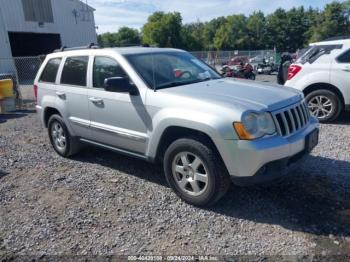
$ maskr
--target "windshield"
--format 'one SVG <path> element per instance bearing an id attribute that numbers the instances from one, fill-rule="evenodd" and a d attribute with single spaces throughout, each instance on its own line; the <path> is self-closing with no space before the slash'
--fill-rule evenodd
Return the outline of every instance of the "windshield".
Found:
<path id="1" fill-rule="evenodd" d="M 157 53 L 152 53 L 138 54 L 124 55 L 137 72 L 151 88 L 155 90 L 165 88 L 189 84 L 221 78 L 221 76 L 210 67 L 190 54 L 185 52 L 161 52 Z"/>

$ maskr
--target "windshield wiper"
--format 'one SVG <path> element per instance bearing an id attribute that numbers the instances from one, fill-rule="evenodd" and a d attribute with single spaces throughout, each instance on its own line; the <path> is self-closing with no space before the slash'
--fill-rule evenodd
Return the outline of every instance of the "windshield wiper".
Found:
<path id="1" fill-rule="evenodd" d="M 157 86 L 156 89 L 159 89 L 173 87 L 184 85 L 187 85 L 201 82 L 208 81 L 212 79 L 213 78 L 209 77 L 204 79 L 199 79 L 191 81 L 183 82 L 171 82 L 163 84 Z"/>
<path id="2" fill-rule="evenodd" d="M 189 82 L 170 82 L 168 83 L 167 83 L 156 86 L 156 89 L 159 89 L 166 88 L 179 86 L 189 84 Z"/>

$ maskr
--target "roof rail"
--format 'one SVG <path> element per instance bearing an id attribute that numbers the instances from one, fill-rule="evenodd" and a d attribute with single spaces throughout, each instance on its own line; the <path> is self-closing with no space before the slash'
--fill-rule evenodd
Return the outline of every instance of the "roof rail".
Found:
<path id="1" fill-rule="evenodd" d="M 76 47 L 71 47 L 69 48 L 65 46 L 63 46 L 59 49 L 54 50 L 55 54 L 56 52 L 71 51 L 75 50 L 92 49 L 97 49 L 101 48 L 97 45 L 93 43 L 90 43 L 90 44 L 86 46 Z"/>
<path id="2" fill-rule="evenodd" d="M 156 45 L 142 44 L 138 45 L 134 44 L 118 44 L 120 45 L 116 45 L 108 46 L 108 48 L 119 48 L 134 47 L 157 47 Z M 106 47 L 107 49 L 107 46 Z"/>
<path id="3" fill-rule="evenodd" d="M 345 35 L 347 36 L 341 36 L 331 37 L 324 40 L 323 41 L 323 42 L 327 41 L 342 40 L 350 39 L 350 35 Z"/>

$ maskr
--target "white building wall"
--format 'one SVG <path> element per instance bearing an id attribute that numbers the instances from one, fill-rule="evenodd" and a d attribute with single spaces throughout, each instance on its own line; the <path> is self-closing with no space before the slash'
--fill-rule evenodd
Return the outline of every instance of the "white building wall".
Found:
<path id="1" fill-rule="evenodd" d="M 2 16 L 1 17 L 2 9 L 2 5 L 0 5 L 0 74 L 3 73 L 14 73 L 15 71 L 15 67 L 12 59 L 11 48 L 10 46 L 8 34 L 6 30 L 5 22 Z"/>
<path id="2" fill-rule="evenodd" d="M 69 46 L 75 46 L 86 45 L 90 43 L 97 43 L 97 39 L 95 27 L 95 23 L 93 13 L 93 9 L 87 6 L 80 1 L 76 0 L 51 0 L 53 12 L 54 23 L 45 23 L 42 27 L 36 22 L 25 21 L 25 19 L 21 0 L 1 0 L 1 15 L 3 19 L 6 31 L 17 32 L 46 33 L 56 33 L 61 35 L 61 39 L 62 45 Z M 78 17 L 76 19 L 73 14 L 73 10 L 77 10 Z M 85 19 L 89 16 L 89 20 Z"/>
<path id="3" fill-rule="evenodd" d="M 92 43 L 97 43 L 97 37 L 96 33 L 94 17 L 93 13 L 93 9 L 89 8 L 81 2 L 76 0 L 52 0 L 52 5 L 54 12 L 54 20 L 57 25 L 58 32 L 62 32 L 61 37 L 62 44 L 69 47 L 76 46 L 81 46 L 86 45 Z M 77 10 L 79 17 L 75 18 L 73 14 L 73 10 Z"/>
<path id="4" fill-rule="evenodd" d="M 12 59 L 11 49 L 8 36 L 8 32 L 48 33 L 60 34 L 61 38 L 61 44 L 68 47 L 83 46 L 92 43 L 97 43 L 97 37 L 95 27 L 94 15 L 93 13 L 94 9 L 86 5 L 82 2 L 78 0 L 51 0 L 54 22 L 52 23 L 44 23 L 43 26 L 39 26 L 38 22 L 25 21 L 24 13 L 21 0 L 1 0 L 0 7 L 0 73 L 9 72 L 13 72 L 15 69 Z M 77 17 L 74 16 L 73 11 L 76 10 Z"/>

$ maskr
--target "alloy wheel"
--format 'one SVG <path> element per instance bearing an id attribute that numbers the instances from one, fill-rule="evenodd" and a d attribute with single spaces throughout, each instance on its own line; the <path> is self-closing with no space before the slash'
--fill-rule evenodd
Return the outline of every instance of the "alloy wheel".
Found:
<path id="1" fill-rule="evenodd" d="M 333 103 L 332 102 L 328 97 L 324 96 L 315 96 L 310 99 L 308 103 L 308 107 L 312 115 L 320 119 L 323 119 L 328 117 L 333 113 L 334 107 Z"/>
<path id="2" fill-rule="evenodd" d="M 52 138 L 55 145 L 60 151 L 64 151 L 66 147 L 66 137 L 65 132 L 62 126 L 59 122 L 54 122 L 52 125 L 51 132 Z"/>
<path id="3" fill-rule="evenodd" d="M 190 195 L 194 196 L 198 196 L 202 194 L 206 190 L 208 183 L 208 170 L 205 165 L 203 161 L 196 155 L 192 153 L 186 152 L 181 152 L 175 156 L 174 160 L 172 164 L 172 171 L 175 181 L 180 189 L 184 192 Z"/>

